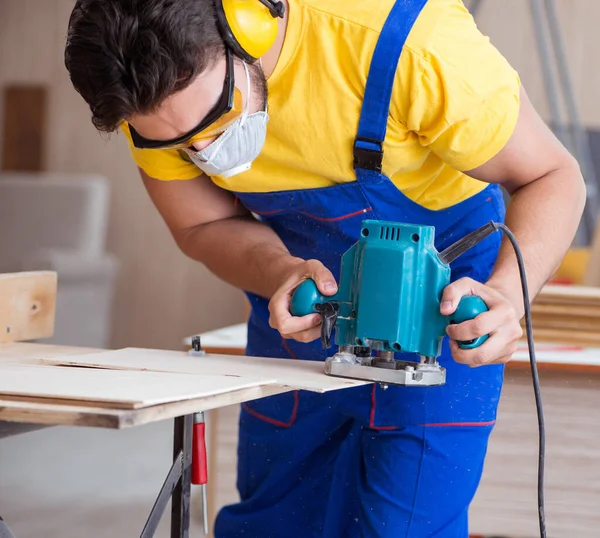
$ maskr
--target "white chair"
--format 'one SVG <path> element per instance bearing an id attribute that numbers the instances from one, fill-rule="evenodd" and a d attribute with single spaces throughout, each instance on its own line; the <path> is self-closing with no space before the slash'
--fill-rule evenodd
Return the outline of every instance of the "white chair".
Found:
<path id="1" fill-rule="evenodd" d="M 11 272 L 35 270 L 56 270 L 58 277 L 58 288 L 54 337 L 43 342 L 104 348 L 109 346 L 112 302 L 118 268 L 116 258 L 105 251 L 110 196 L 108 180 L 102 176 L 52 173 L 0 173 L 0 272 Z"/>

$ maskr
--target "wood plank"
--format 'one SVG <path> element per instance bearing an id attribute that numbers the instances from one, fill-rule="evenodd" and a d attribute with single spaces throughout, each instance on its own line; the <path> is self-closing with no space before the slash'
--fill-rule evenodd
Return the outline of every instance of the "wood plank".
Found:
<path id="1" fill-rule="evenodd" d="M 2 154 L 2 171 L 41 171 L 43 167 L 47 109 L 47 89 L 42 86 L 27 86 L 14 85 L 4 88 L 4 124 L 2 132 L 3 145 Z"/>
<path id="2" fill-rule="evenodd" d="M 551 302 L 547 303 L 533 303 L 531 309 L 532 316 L 539 315 L 551 315 L 563 317 L 567 314 L 582 317 L 596 318 L 600 319 L 600 308 L 596 307 L 582 306 L 568 306 L 564 304 L 558 304 L 555 302 Z"/>
<path id="3" fill-rule="evenodd" d="M 534 330 L 538 328 L 542 329 L 554 329 L 560 331 L 565 331 L 576 330 L 600 333 L 600 319 L 588 318 L 582 318 L 574 316 L 569 316 L 562 318 L 557 316 L 553 317 L 547 316 L 532 316 L 532 323 Z"/>
<path id="4" fill-rule="evenodd" d="M 0 420 L 11 422 L 50 425 L 78 426 L 117 429 L 121 429 L 142 425 L 202 411 L 207 411 L 289 391 L 286 387 L 266 385 L 248 388 L 211 396 L 174 402 L 132 410 L 128 409 L 109 409 L 84 405 L 62 405 L 52 401 L 39 399 L 26 401 L 0 400 Z"/>
<path id="5" fill-rule="evenodd" d="M 0 362 L 21 364 L 26 363 L 37 363 L 41 357 L 51 357 L 73 355 L 82 355 L 88 353 L 97 353 L 103 351 L 99 349 L 70 346 L 66 346 L 50 344 L 23 342 L 13 342 L 0 344 Z"/>
<path id="6" fill-rule="evenodd" d="M 590 252 L 583 280 L 583 284 L 586 286 L 600 286 L 600 219 L 597 219 L 594 233 L 591 244 Z"/>
<path id="7" fill-rule="evenodd" d="M 540 359 L 550 357 L 554 357 L 562 359 L 566 362 L 579 361 L 582 354 L 587 354 L 595 359 L 600 366 L 600 348 L 586 347 L 581 346 L 565 345 L 549 343 L 535 343 L 536 352 Z M 513 356 L 525 358 L 528 352 L 528 346 L 527 342 L 520 342 L 517 351 Z"/>
<path id="8" fill-rule="evenodd" d="M 600 306 L 600 301 L 590 298 L 586 299 L 582 298 L 571 298 L 567 296 L 563 297 L 558 296 L 554 297 L 549 296 L 545 297 L 537 297 L 533 303 L 533 305 L 554 305 L 562 307 L 566 309 L 576 309 L 581 307 L 598 309 Z"/>
<path id="9" fill-rule="evenodd" d="M 533 333 L 535 341 L 546 342 L 560 343 L 564 344 L 581 345 L 600 347 L 600 334 L 592 332 L 578 331 L 573 330 L 565 331 L 559 331 L 555 329 L 534 328 Z"/>
<path id="10" fill-rule="evenodd" d="M 206 397 L 257 386 L 272 384 L 274 380 L 267 378 L 214 375 L 185 375 L 174 373 L 143 371 L 112 370 L 91 368 L 75 368 L 51 366 L 1 364 L 0 369 L 0 395 L 7 395 L 23 397 L 49 398 L 61 400 L 81 401 L 85 403 L 94 402 L 105 407 L 132 409 L 176 401 Z"/>
<path id="11" fill-rule="evenodd" d="M 49 271 L 35 271 L 18 273 L 0 274 L 0 343 L 28 340 L 51 337 L 54 331 L 57 285 L 57 276 L 55 272 Z"/>
<path id="12" fill-rule="evenodd" d="M 227 355 L 207 355 L 203 357 L 190 357 L 184 352 L 131 348 L 126 348 L 121 350 L 78 356 L 57 357 L 40 359 L 40 363 L 47 364 L 82 366 L 131 370 L 180 373 L 185 374 L 224 375 L 257 378 L 263 376 L 269 379 L 274 379 L 276 384 L 296 389 L 323 392 L 363 385 L 367 382 L 332 377 L 325 375 L 323 361 L 313 361 Z"/>
<path id="13" fill-rule="evenodd" d="M 570 300 L 596 301 L 600 302 L 600 288 L 588 286 L 566 285 L 553 285 L 547 284 L 537 296 L 543 298 L 549 297 L 558 298 L 566 298 Z"/>
<path id="14" fill-rule="evenodd" d="M 18 401 L 4 400 L 0 399 L 0 420 L 10 422 L 36 424 L 93 427 L 116 429 L 120 428 L 122 424 L 128 422 L 128 417 L 135 413 L 135 411 L 109 409 L 68 405 L 39 401 Z"/>

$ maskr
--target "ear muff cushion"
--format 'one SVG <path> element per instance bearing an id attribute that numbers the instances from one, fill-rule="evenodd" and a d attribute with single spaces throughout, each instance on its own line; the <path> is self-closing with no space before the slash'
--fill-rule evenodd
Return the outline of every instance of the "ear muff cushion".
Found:
<path id="1" fill-rule="evenodd" d="M 267 8 L 257 0 L 216 0 L 217 16 L 223 38 L 237 56 L 251 63 L 265 54 L 273 45 L 277 37 L 278 25 L 277 20 L 271 14 Z"/>

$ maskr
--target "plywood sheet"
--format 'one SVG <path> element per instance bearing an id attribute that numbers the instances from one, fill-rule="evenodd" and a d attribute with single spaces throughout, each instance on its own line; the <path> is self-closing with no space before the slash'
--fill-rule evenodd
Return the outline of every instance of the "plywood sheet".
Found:
<path id="1" fill-rule="evenodd" d="M 40 398 L 26 399 L 11 399 L 7 396 L 0 396 L 0 421 L 36 424 L 92 427 L 114 429 L 123 429 L 173 418 L 203 411 L 215 410 L 220 408 L 282 393 L 290 389 L 274 385 L 262 385 L 210 396 L 167 403 L 135 409 L 112 408 L 102 403 L 83 402 Z"/>
<path id="2" fill-rule="evenodd" d="M 215 355 L 209 354 L 203 357 L 190 357 L 184 352 L 130 348 L 88 355 L 47 358 L 40 359 L 40 363 L 67 365 L 76 365 L 127 370 L 137 370 L 209 375 L 236 375 L 242 377 L 274 379 L 276 384 L 297 389 L 319 392 L 324 392 L 362 385 L 366 382 L 332 377 L 325 375 L 323 362 L 226 355 Z"/>
<path id="3" fill-rule="evenodd" d="M 555 285 L 545 285 L 538 295 L 538 299 L 553 298 L 562 298 L 572 302 L 600 302 L 600 288 L 585 286 Z"/>
<path id="4" fill-rule="evenodd" d="M 600 286 L 600 219 L 597 219 L 596 225 L 589 254 L 587 265 L 585 271 L 585 275 L 582 283 L 586 286 Z"/>
<path id="5" fill-rule="evenodd" d="M 39 339 L 53 336 L 56 303 L 57 281 L 57 273 L 50 271 L 29 272 L 0 274 L 0 343 Z"/>
<path id="6" fill-rule="evenodd" d="M 536 361 L 540 364 L 556 364 L 572 366 L 580 366 L 597 367 L 597 375 L 600 375 L 600 348 L 596 347 L 590 347 L 544 343 L 535 343 Z M 521 344 L 518 350 L 512 357 L 512 361 L 521 362 L 528 362 L 530 361 L 528 348 L 526 344 Z M 590 370 L 590 375 L 594 371 Z"/>
<path id="7" fill-rule="evenodd" d="M 24 398 L 49 398 L 62 401 L 69 401 L 103 403 L 115 408 L 128 408 L 132 409 L 165 403 L 212 396 L 242 389 L 272 384 L 274 378 L 227 375 L 212 375 L 207 373 L 191 375 L 164 372 L 109 370 L 92 368 L 71 368 L 52 366 L 5 364 L 0 364 L 0 395 Z"/>
<path id="8" fill-rule="evenodd" d="M 0 344 L 0 363 L 16 363 L 20 364 L 27 363 L 36 363 L 42 357 L 62 357 L 68 355 L 81 355 L 89 353 L 99 353 L 102 349 L 59 345 L 22 342 L 13 342 Z"/>

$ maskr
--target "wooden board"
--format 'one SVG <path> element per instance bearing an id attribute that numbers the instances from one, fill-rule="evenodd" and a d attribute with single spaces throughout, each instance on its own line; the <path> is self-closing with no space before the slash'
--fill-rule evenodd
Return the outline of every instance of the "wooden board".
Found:
<path id="1" fill-rule="evenodd" d="M 564 365 L 566 369 L 572 371 L 579 367 L 589 367 L 589 375 L 596 377 L 600 376 L 600 347 L 588 347 L 569 345 L 565 345 L 546 343 L 536 343 L 535 348 L 538 366 L 551 365 Z M 511 361 L 507 366 L 519 362 L 530 362 L 527 344 L 522 344 L 513 356 Z"/>
<path id="2" fill-rule="evenodd" d="M 88 348 L 72 346 L 66 346 L 50 344 L 45 344 L 25 342 L 0 343 L 0 363 L 15 363 L 19 364 L 28 363 L 37 363 L 41 357 L 60 357 L 68 355 L 80 355 L 90 353 L 97 353 L 103 350 L 92 348 Z"/>
<path id="3" fill-rule="evenodd" d="M 0 397 L 5 396 L 24 398 L 49 398 L 63 402 L 68 401 L 86 404 L 104 405 L 113 408 L 135 409 L 170 402 L 212 396 L 246 388 L 272 384 L 274 379 L 218 375 L 186 375 L 162 372 L 111 370 L 92 368 L 82 368 L 30 365 L 0 364 Z"/>
<path id="4" fill-rule="evenodd" d="M 0 420 L 36 424 L 81 426 L 119 429 L 171 418 L 200 411 L 207 411 L 289 391 L 301 386 L 319 392 L 364 384 L 361 382 L 328 377 L 323 372 L 323 363 L 243 357 L 215 356 L 188 358 L 187 353 L 152 350 L 136 350 L 133 365 L 130 351 L 124 350 L 130 358 L 128 364 L 124 364 L 119 352 L 102 352 L 93 349 L 30 343 L 0 343 L 0 369 L 15 365 L 40 365 L 90 362 L 98 368 L 78 368 L 52 367 L 61 372 L 71 371 L 108 374 L 112 373 L 144 376 L 171 368 L 181 370 L 184 378 L 189 379 L 190 374 L 199 377 L 207 375 L 220 376 L 245 382 L 247 378 L 266 380 L 265 372 L 279 384 L 253 386 L 234 390 L 134 409 L 120 407 L 118 402 L 98 402 L 36 397 L 0 396 Z M 97 364 L 117 353 L 116 366 Z M 85 360 L 86 355 L 94 360 Z M 7 389 L 15 391 L 14 387 Z"/>
<path id="5" fill-rule="evenodd" d="M 532 315 L 532 324 L 534 329 L 557 329 L 563 331 L 567 330 L 584 331 L 590 331 L 595 332 L 600 335 L 600 318 L 590 318 L 574 316 L 569 316 L 564 318 L 560 318 L 555 316 L 550 316 Z"/>
<path id="6" fill-rule="evenodd" d="M 586 266 L 585 273 L 583 280 L 583 284 L 586 286 L 600 286 L 600 219 L 597 219 L 589 255 L 588 261 Z"/>
<path id="7" fill-rule="evenodd" d="M 565 298 L 571 301 L 595 301 L 600 303 L 600 288 L 585 286 L 555 285 L 546 285 L 538 295 L 538 299 L 549 297 L 558 298 Z"/>
<path id="8" fill-rule="evenodd" d="M 546 285 L 535 299 L 531 307 L 534 338 L 539 342 L 552 342 L 577 345 L 600 346 L 600 289 L 591 287 L 567 285 Z M 521 326 L 525 327 L 525 320 L 521 319 Z"/>
<path id="9" fill-rule="evenodd" d="M 1 169 L 5 171 L 41 171 L 43 167 L 46 120 L 47 91 L 45 87 L 28 85 L 30 86 L 11 86 L 4 89 L 4 125 L 2 131 L 2 141 L 3 139 Z"/>
<path id="10" fill-rule="evenodd" d="M 541 316 L 545 315 L 552 316 L 565 316 L 566 312 L 565 304 L 553 303 L 542 303 L 533 303 L 531 310 L 532 316 L 540 315 Z M 591 306 L 569 306 L 568 313 L 579 317 L 589 317 L 598 319 L 600 312 L 598 307 Z"/>
<path id="11" fill-rule="evenodd" d="M 255 378 L 266 377 L 274 380 L 275 384 L 301 390 L 323 392 L 364 385 L 365 382 L 332 377 L 325 375 L 323 362 L 311 361 L 293 360 L 227 355 L 207 355 L 203 357 L 188 357 L 187 353 L 171 351 L 134 348 L 128 348 L 120 350 L 77 356 L 56 357 L 39 359 L 41 363 L 47 364 L 85 366 L 126 370 L 136 370 L 190 374 L 217 375 L 230 375 Z"/>
<path id="12" fill-rule="evenodd" d="M 211 396 L 180 401 L 136 409 L 112 409 L 87 405 L 78 405 L 75 401 L 71 405 L 49 399 L 29 399 L 25 401 L 0 399 L 0 421 L 35 424 L 92 427 L 114 429 L 122 429 L 146 424 L 203 411 L 207 411 L 289 391 L 284 387 L 267 385 L 247 388 Z"/>
<path id="13" fill-rule="evenodd" d="M 563 331 L 559 331 L 555 329 L 534 328 L 533 334 L 535 339 L 542 342 L 551 342 L 563 344 L 591 346 L 596 347 L 600 347 L 600 334 L 595 332 L 577 331 L 573 330 Z"/>
<path id="14" fill-rule="evenodd" d="M 56 303 L 57 283 L 57 276 L 55 272 L 47 271 L 29 272 L 0 274 L 0 343 L 39 339 L 53 336 Z"/>

